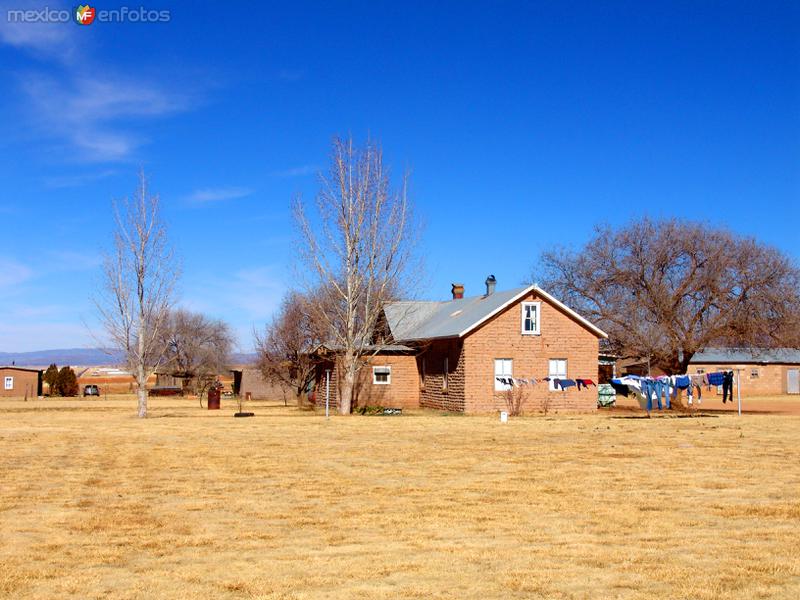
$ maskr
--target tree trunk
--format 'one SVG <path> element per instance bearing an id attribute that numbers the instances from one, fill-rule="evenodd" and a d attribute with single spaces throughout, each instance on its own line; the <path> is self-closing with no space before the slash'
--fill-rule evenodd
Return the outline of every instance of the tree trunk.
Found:
<path id="1" fill-rule="evenodd" d="M 145 418 L 147 415 L 147 403 L 146 380 L 145 370 L 143 364 L 139 364 L 137 367 L 137 378 L 136 376 L 138 387 L 137 391 L 138 401 L 138 407 L 137 414 L 139 418 Z"/>
<path id="2" fill-rule="evenodd" d="M 346 356 L 347 363 L 345 367 L 345 372 L 339 393 L 339 412 L 343 415 L 347 415 L 351 414 L 353 393 L 355 385 L 355 371 L 354 360 L 347 360 Z"/>

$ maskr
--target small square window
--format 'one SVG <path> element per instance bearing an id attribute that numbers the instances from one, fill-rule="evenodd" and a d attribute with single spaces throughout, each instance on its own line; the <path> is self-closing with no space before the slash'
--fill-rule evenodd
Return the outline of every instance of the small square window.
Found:
<path id="1" fill-rule="evenodd" d="M 513 366 L 513 359 L 494 359 L 494 387 L 495 391 L 504 391 L 512 388 Z"/>
<path id="2" fill-rule="evenodd" d="M 391 366 L 377 366 L 373 368 L 373 384 L 380 385 L 387 385 L 391 384 Z"/>
<path id="3" fill-rule="evenodd" d="M 555 391 L 559 390 L 563 391 L 559 386 L 558 389 L 555 385 L 554 379 L 567 379 L 567 359 L 549 359 L 549 378 L 550 376 L 549 387 L 550 391 Z"/>
<path id="4" fill-rule="evenodd" d="M 750 378 L 753 379 L 758 379 L 760 374 L 760 373 L 758 368 L 753 368 L 752 370 L 751 368 Z"/>
<path id="5" fill-rule="evenodd" d="M 696 371 L 697 374 L 705 374 L 705 369 L 703 368 L 697 368 Z"/>
<path id="6" fill-rule="evenodd" d="M 541 302 L 522 302 L 522 310 L 521 333 L 524 335 L 540 335 L 540 314 Z"/>
<path id="7" fill-rule="evenodd" d="M 14 387 L 13 382 L 13 377 L 11 376 L 6 376 L 4 379 L 4 389 L 7 390 L 13 390 Z"/>

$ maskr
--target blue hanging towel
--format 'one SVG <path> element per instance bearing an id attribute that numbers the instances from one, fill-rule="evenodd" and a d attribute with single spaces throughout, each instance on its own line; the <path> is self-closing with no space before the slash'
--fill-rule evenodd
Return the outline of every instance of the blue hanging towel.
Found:
<path id="1" fill-rule="evenodd" d="M 709 385 L 714 386 L 718 386 L 723 385 L 725 378 L 725 372 L 716 372 L 708 374 L 708 381 Z"/>

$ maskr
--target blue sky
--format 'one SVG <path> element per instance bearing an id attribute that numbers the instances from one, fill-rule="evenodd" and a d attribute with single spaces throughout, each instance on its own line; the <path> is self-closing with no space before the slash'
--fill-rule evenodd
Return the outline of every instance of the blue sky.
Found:
<path id="1" fill-rule="evenodd" d="M 596 223 L 620 223 L 644 215 L 704 220 L 762 240 L 800 257 L 800 4 L 793 2 L 568 3 L 386 2 L 267 3 L 144 3 L 147 8 L 171 10 L 171 21 L 158 24 L 8 24 L 6 10 L 43 5 L 2 0 L 0 7 L 0 223 L 0 352 L 96 345 L 89 331 L 98 329 L 90 297 L 99 280 L 99 262 L 110 240 L 111 200 L 132 192 L 138 167 L 144 167 L 164 204 L 172 239 L 184 262 L 180 304 L 228 320 L 238 332 L 241 351 L 252 347 L 252 328 L 264 326 L 292 279 L 293 246 L 289 202 L 298 192 L 310 201 L 318 188 L 314 173 L 325 167 L 333 134 L 379 139 L 395 172 L 412 171 L 412 196 L 425 226 L 420 249 L 426 264 L 422 297 L 445 299 L 452 281 L 464 282 L 468 296 L 481 291 L 486 274 L 495 273 L 500 290 L 520 284 L 543 249 L 585 242 Z"/>

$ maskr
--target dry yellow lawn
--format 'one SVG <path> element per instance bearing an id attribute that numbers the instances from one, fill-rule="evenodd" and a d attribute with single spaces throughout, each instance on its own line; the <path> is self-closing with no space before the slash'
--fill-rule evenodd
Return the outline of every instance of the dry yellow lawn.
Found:
<path id="1" fill-rule="evenodd" d="M 166 399 L 154 402 L 153 419 L 136 420 L 132 399 L 0 402 L 0 596 L 11 598 L 609 598 L 800 598 L 800 416 L 768 416 L 631 419 L 600 415 L 521 418 L 502 426 L 496 418 L 419 414 L 396 417 L 324 417 L 255 403 L 256 419 L 233 419 L 230 405 L 216 413 L 200 410 L 192 400 Z"/>

